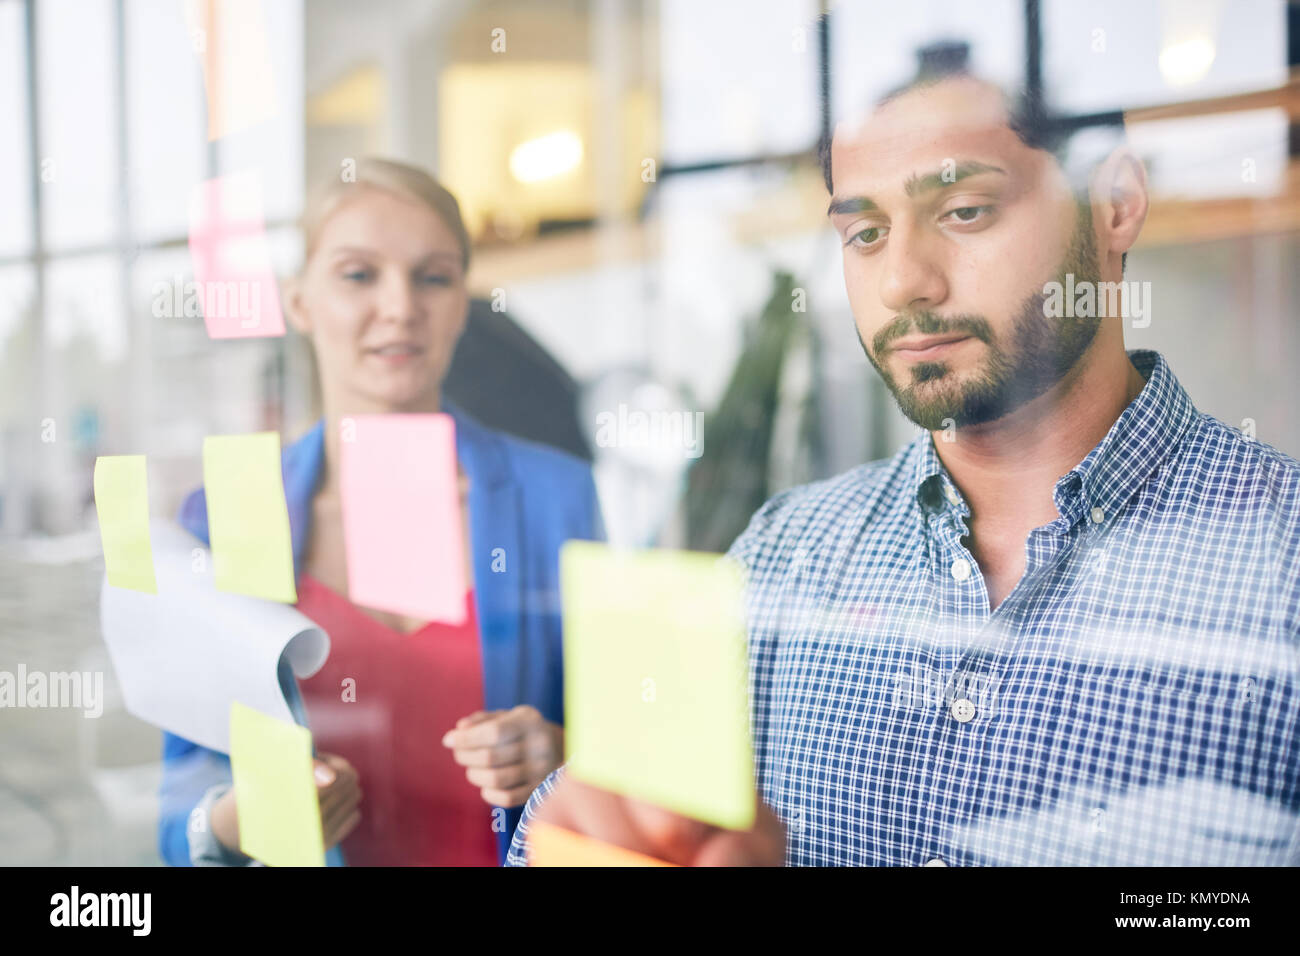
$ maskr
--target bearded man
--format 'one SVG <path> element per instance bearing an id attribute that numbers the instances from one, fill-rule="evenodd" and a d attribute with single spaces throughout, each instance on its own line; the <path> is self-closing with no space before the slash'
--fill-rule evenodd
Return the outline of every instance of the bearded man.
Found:
<path id="1" fill-rule="evenodd" d="M 1197 410 L 1160 354 L 1124 348 L 1124 316 L 1044 308 L 1054 282 L 1077 289 L 1120 280 L 1149 208 L 1144 165 L 1122 142 L 1072 177 L 1033 112 L 1019 113 L 999 88 L 961 71 L 918 80 L 884 99 L 860 122 L 837 124 L 824 164 L 848 296 L 864 352 L 920 433 L 898 455 L 779 495 L 762 507 L 729 552 L 749 569 L 750 688 L 759 806 L 757 824 L 747 833 L 717 829 L 555 774 L 533 793 L 511 859 L 526 862 L 528 826 L 535 818 L 675 863 L 915 865 L 1295 865 L 1300 853 L 1300 463 Z"/>

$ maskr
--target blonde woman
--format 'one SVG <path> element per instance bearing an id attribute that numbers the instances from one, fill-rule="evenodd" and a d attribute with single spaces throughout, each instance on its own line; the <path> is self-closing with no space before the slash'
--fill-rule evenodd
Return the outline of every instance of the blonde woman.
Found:
<path id="1" fill-rule="evenodd" d="M 354 182 L 331 182 L 315 196 L 304 217 L 305 259 L 301 273 L 284 290 L 290 324 L 310 340 L 319 370 L 324 418 L 284 451 L 283 468 L 292 532 L 300 610 L 330 633 L 332 653 L 322 671 L 299 685 L 318 751 L 317 780 L 326 846 L 341 845 L 350 865 L 495 865 L 501 861 L 528 793 L 562 760 L 562 678 L 558 590 L 558 549 L 565 539 L 600 537 L 602 529 L 590 471 L 575 457 L 487 429 L 441 399 L 441 384 L 467 317 L 470 244 L 454 196 L 420 169 L 389 161 L 362 160 Z M 447 412 L 455 419 L 462 487 L 460 540 L 470 572 L 466 625 L 457 627 L 399 617 L 349 602 L 339 496 L 339 421 L 352 414 Z M 228 757 L 169 734 L 165 739 L 159 850 L 169 864 L 241 865 L 251 862 L 240 853 Z M 206 502 L 201 488 L 186 500 L 180 520 L 192 533 L 207 540 Z M 340 700 L 345 678 L 355 681 L 356 701 Z"/>

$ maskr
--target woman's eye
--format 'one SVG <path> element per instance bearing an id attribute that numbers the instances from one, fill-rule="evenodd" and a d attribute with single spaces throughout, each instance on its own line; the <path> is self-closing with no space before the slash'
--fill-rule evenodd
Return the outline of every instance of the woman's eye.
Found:
<path id="1" fill-rule="evenodd" d="M 420 277 L 421 283 L 426 285 L 445 286 L 451 284 L 451 277 L 446 275 L 436 274 L 431 274 Z"/>
<path id="2" fill-rule="evenodd" d="M 352 282 L 366 282 L 371 276 L 370 270 L 362 269 L 356 269 L 343 272 L 342 277 L 346 280 Z"/>
<path id="3" fill-rule="evenodd" d="M 968 223 L 976 221 L 985 214 L 992 210 L 992 206 L 975 206 L 971 207 L 962 207 L 951 210 L 947 215 L 954 218 L 958 221 L 964 223 Z"/>

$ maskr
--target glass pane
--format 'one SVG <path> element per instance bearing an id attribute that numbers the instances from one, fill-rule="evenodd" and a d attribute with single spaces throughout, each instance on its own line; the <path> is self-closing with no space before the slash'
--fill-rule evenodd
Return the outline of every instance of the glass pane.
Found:
<path id="1" fill-rule="evenodd" d="M 34 267 L 24 265 L 0 268 L 0 537 L 18 535 L 29 528 L 33 520 L 33 489 L 37 482 L 35 475 L 37 434 L 40 417 L 38 394 L 40 359 L 37 337 L 38 328 L 33 315 Z"/>
<path id="2" fill-rule="evenodd" d="M 38 496 L 41 528 L 57 535 L 94 527 L 92 483 L 93 464 L 105 437 L 124 435 L 129 427 L 132 394 L 131 379 L 127 372 L 127 336 L 124 324 L 123 295 L 118 260 L 112 255 L 87 255 L 55 260 L 45 269 L 44 362 L 45 375 L 41 385 L 41 415 L 56 423 L 58 439 L 48 446 L 49 454 L 41 460 Z M 117 439 L 116 448 L 129 446 Z"/>
<path id="3" fill-rule="evenodd" d="M 203 437 L 211 430 L 207 412 L 216 378 L 212 366 L 216 349 L 206 333 L 201 316 L 186 316 L 184 305 L 187 286 L 193 279 L 191 258 L 184 246 L 144 251 L 132 263 L 130 309 L 139 340 L 133 341 L 133 351 L 148 350 L 146 355 L 132 354 L 136 369 L 148 382 L 139 411 L 138 433 L 150 456 L 150 498 L 160 514 L 175 515 L 185 494 L 201 481 L 201 452 Z"/>
<path id="4" fill-rule="evenodd" d="M 0 152 L 0 209 L 5 211 L 0 217 L 0 256 L 29 253 L 32 243 L 30 150 L 28 137 L 30 117 L 28 112 L 25 43 L 25 21 L 22 4 L 4 2 L 0 7 L 0 142 L 7 144 Z"/>
<path id="5" fill-rule="evenodd" d="M 173 0 L 130 0 L 126 7 L 126 74 L 128 104 L 130 213 L 134 238 L 145 242 L 186 235 L 191 189 L 205 176 L 206 130 L 202 73 L 184 15 L 184 5 Z"/>
<path id="6" fill-rule="evenodd" d="M 1248 111 L 1129 124 L 1128 142 L 1142 158 L 1148 170 L 1150 191 L 1153 198 L 1212 199 L 1233 196 L 1271 196 L 1285 193 L 1288 152 L 1288 117 L 1283 109 Z"/>
<path id="7" fill-rule="evenodd" d="M 269 53 L 271 84 L 265 94 L 273 100 L 272 117 L 245 129 L 234 131 L 220 140 L 219 163 L 222 172 L 253 168 L 261 170 L 266 224 L 295 220 L 300 213 L 303 191 L 304 94 L 303 83 L 303 40 L 302 3 L 292 0 L 284 3 L 264 3 L 260 5 Z M 257 47 L 250 43 L 247 50 L 251 54 Z"/>
<path id="8" fill-rule="evenodd" d="M 120 194 L 117 175 L 119 134 L 116 123 L 118 107 L 114 64 L 115 54 L 112 4 L 105 0 L 44 0 L 37 7 L 40 145 L 44 240 L 48 248 L 54 250 L 107 242 L 116 235 L 116 217 Z"/>
<path id="9" fill-rule="evenodd" d="M 128 344 L 119 266 L 115 256 L 95 255 L 53 260 L 46 271 L 46 308 L 45 341 L 59 355 L 65 371 L 69 366 L 65 358 L 80 363 L 84 358 L 100 363 L 119 361 L 125 354 Z M 72 376 L 59 384 L 66 386 L 79 376 Z"/>
<path id="10" fill-rule="evenodd" d="M 0 268 L 0 433 L 6 426 L 14 425 L 27 406 L 34 369 L 33 353 L 35 324 L 32 313 L 34 286 L 33 266 L 23 265 Z"/>
<path id="11" fill-rule="evenodd" d="M 193 358 L 210 346 L 202 317 L 196 314 L 186 315 L 186 293 L 192 292 L 193 272 L 191 257 L 187 249 L 182 246 L 144 251 L 132 263 L 131 315 L 147 322 L 151 362 L 160 363 Z"/>
<path id="12" fill-rule="evenodd" d="M 148 350 L 147 358 L 136 356 L 149 380 L 148 405 L 141 409 L 141 426 L 153 456 L 165 463 L 159 500 L 178 505 L 180 495 L 198 480 L 193 470 L 205 434 L 246 431 L 278 427 L 282 396 L 278 381 L 282 338 L 213 341 L 208 338 L 193 284 L 193 262 L 184 247 L 143 251 L 132 264 L 131 307 L 139 339 L 131 347 Z M 273 273 L 280 279 L 296 270 L 301 244 L 296 228 L 268 229 L 267 237 Z"/>
<path id="13" fill-rule="evenodd" d="M 744 5 L 742 16 L 733 4 L 704 4 L 688 0 L 665 0 L 660 4 L 663 152 L 666 163 L 678 164 L 798 152 L 814 146 L 820 127 L 818 106 L 817 5 L 809 0 L 751 0 Z"/>
<path id="14" fill-rule="evenodd" d="M 917 3 L 890 3 L 879 0 L 851 0 L 837 4 L 831 15 L 832 30 L 831 45 L 833 115 L 836 119 L 860 115 L 884 94 L 913 77 L 917 68 L 917 52 L 923 47 L 945 41 L 963 42 L 969 45 L 971 69 L 979 75 L 1008 86 L 1021 83 L 1024 75 L 1023 3 L 1013 0 L 971 3 L 966 0 L 933 0 Z"/>
<path id="15" fill-rule="evenodd" d="M 267 228 L 267 242 L 272 270 L 282 288 L 285 278 L 296 273 L 300 265 L 303 251 L 301 234 L 297 227 Z"/>
<path id="16" fill-rule="evenodd" d="M 1130 0 L 1098 0 L 1085 4 L 1059 0 L 1047 0 L 1043 7 L 1044 78 L 1054 106 L 1064 111 L 1087 112 L 1207 98 L 1279 86 L 1286 81 L 1286 5 L 1270 0 L 1187 0 L 1175 3 L 1134 3 Z"/>

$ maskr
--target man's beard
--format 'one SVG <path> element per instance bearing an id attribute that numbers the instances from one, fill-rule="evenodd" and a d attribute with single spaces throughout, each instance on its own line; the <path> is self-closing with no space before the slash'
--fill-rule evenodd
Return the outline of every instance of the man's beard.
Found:
<path id="1" fill-rule="evenodd" d="M 868 349 L 858 333 L 865 353 L 890 390 L 903 414 L 926 431 L 937 431 L 949 426 L 962 427 L 995 421 L 1055 386 L 1076 366 L 1093 341 L 1101 321 L 1101 317 L 1066 317 L 1050 320 L 1044 313 L 1044 296 L 1039 289 L 1022 302 L 1010 333 L 1011 349 L 1003 348 L 983 316 L 965 315 L 942 318 L 931 312 L 903 313 L 873 336 L 873 349 Z M 955 373 L 946 361 L 921 362 L 910 365 L 911 384 L 901 388 L 887 369 L 874 358 L 890 343 L 913 331 L 926 335 L 964 333 L 985 342 L 988 354 L 976 378 L 944 388 L 925 388 L 929 383 L 955 379 Z M 1082 281 L 1096 283 L 1100 279 L 1089 205 L 1080 202 L 1077 228 L 1056 280 L 1064 286 L 1066 274 L 1074 275 L 1076 288 Z"/>

